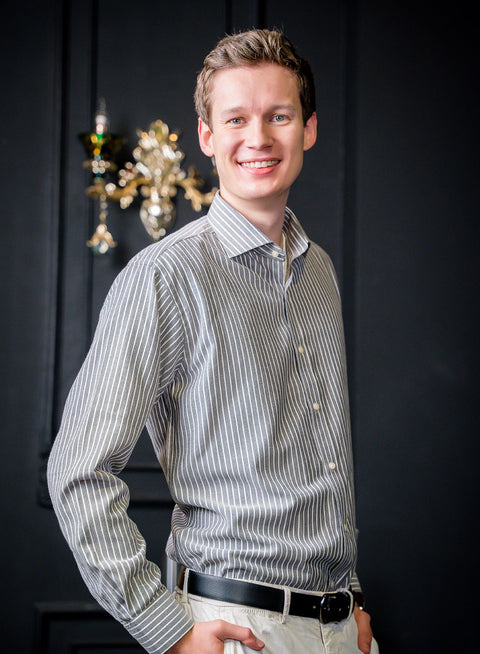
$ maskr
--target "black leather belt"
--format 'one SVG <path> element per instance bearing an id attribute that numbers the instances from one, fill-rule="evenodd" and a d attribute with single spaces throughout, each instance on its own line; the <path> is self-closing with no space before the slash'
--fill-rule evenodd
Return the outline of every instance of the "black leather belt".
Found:
<path id="1" fill-rule="evenodd" d="M 190 570 L 188 577 L 188 593 L 211 599 L 248 606 L 265 610 L 283 613 L 285 605 L 285 592 L 281 589 L 243 581 L 202 574 Z M 353 595 L 347 591 L 343 591 L 314 595 L 291 591 L 290 607 L 288 612 L 292 615 L 318 619 L 324 624 L 341 621 L 350 617 L 353 609 Z M 185 570 L 182 566 L 177 586 L 182 590 L 184 583 Z"/>

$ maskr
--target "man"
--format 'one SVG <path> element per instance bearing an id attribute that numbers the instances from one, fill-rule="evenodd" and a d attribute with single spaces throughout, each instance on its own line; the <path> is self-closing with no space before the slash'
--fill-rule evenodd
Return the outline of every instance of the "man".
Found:
<path id="1" fill-rule="evenodd" d="M 221 187 L 207 215 L 137 254 L 114 283 L 103 307 L 92 346 L 68 399 L 62 424 L 49 461 L 49 486 L 59 521 L 90 591 L 150 653 L 213 654 L 264 650 L 268 654 L 369 652 L 372 640 L 368 614 L 352 600 L 360 588 L 355 574 L 356 536 L 343 329 L 337 283 L 329 257 L 308 239 L 286 204 L 290 187 L 300 172 L 304 153 L 316 140 L 315 101 L 311 69 L 281 34 L 263 29 L 224 38 L 206 59 L 195 92 L 200 144 L 204 154 L 215 157 Z M 128 490 L 118 477 L 146 423 L 175 503 L 167 554 L 184 567 L 176 599 L 163 587 L 158 568 L 145 557 L 145 542 L 127 515 Z"/>

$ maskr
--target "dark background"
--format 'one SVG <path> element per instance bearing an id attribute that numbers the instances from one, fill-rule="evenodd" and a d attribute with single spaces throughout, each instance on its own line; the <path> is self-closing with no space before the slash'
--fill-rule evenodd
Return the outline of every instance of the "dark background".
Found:
<path id="1" fill-rule="evenodd" d="M 20 0 L 2 7 L 1 193 L 0 234 L 1 296 L 1 559 L 2 652 L 88 654 L 139 651 L 119 627 L 98 610 L 83 584 L 48 504 L 44 480 L 45 463 L 67 392 L 85 354 L 107 289 L 127 260 L 150 241 L 139 220 L 138 203 L 123 212 L 116 204 L 110 208 L 109 225 L 120 245 L 112 255 L 95 259 L 85 245 L 96 223 L 96 208 L 83 192 L 91 180 L 81 164 L 86 157 L 77 135 L 90 129 L 98 96 L 106 97 L 112 130 L 128 138 L 122 157 L 130 159 L 137 131 L 158 118 L 181 131 L 186 166 L 194 163 L 208 180 L 211 166 L 197 147 L 192 92 L 204 56 L 225 32 L 255 26 L 282 27 L 313 66 L 317 85 L 319 136 L 288 202 L 313 238 L 332 255 L 342 285 L 349 362 L 360 537 L 359 571 L 383 654 L 477 651 L 478 635 L 478 473 L 478 152 L 478 25 L 471 3 L 444 4 L 322 0 L 292 3 L 282 0 L 188 2 L 104 0 Z M 145 440 L 128 472 L 134 488 L 131 513 L 148 539 L 150 557 L 164 566 L 163 548 L 169 528 L 169 500 Z M 198 216 L 179 192 L 176 228 Z"/>

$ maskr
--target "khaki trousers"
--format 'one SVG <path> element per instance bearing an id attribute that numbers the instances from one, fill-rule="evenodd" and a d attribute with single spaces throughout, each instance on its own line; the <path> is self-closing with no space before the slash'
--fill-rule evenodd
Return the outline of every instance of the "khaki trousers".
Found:
<path id="1" fill-rule="evenodd" d="M 249 627 L 257 637 L 266 644 L 262 654 L 360 654 L 357 644 L 357 627 L 353 614 L 349 619 L 339 623 L 322 624 L 319 620 L 277 613 L 185 594 L 177 590 L 177 599 L 195 622 L 201 622 L 219 619 L 241 626 Z M 255 651 L 237 641 L 227 640 L 224 646 L 224 654 L 251 654 Z M 375 640 L 372 644 L 371 654 L 378 654 L 378 646 Z"/>

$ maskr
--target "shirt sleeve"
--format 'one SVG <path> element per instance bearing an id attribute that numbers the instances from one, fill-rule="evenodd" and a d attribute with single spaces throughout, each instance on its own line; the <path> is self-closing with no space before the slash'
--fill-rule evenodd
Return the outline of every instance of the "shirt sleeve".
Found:
<path id="1" fill-rule="evenodd" d="M 357 574 L 355 570 L 352 576 L 350 584 L 352 590 L 356 592 L 362 592 L 362 588 Z"/>
<path id="2" fill-rule="evenodd" d="M 324 253 L 326 262 L 329 269 L 337 291 L 339 300 L 341 303 L 341 297 L 339 285 L 337 275 L 335 269 L 331 260 L 329 256 Z M 362 592 L 362 588 L 356 571 L 354 571 L 351 578 L 350 585 L 351 589 L 356 592 Z M 357 532 L 358 537 L 358 529 Z"/>
<path id="3" fill-rule="evenodd" d="M 111 288 L 101 313 L 91 348 L 68 396 L 60 429 L 53 446 L 48 465 L 48 483 L 53 505 L 63 533 L 72 550 L 81 573 L 92 594 L 103 607 L 122 623 L 148 653 L 162 654 L 192 627 L 192 621 L 163 584 L 159 568 L 147 559 L 145 542 L 137 527 L 127 516 L 129 500 L 128 487 L 118 476 L 128 460 L 156 399 L 172 380 L 182 355 L 183 333 L 175 305 L 157 270 L 144 263 L 132 262 L 119 276 Z"/>

